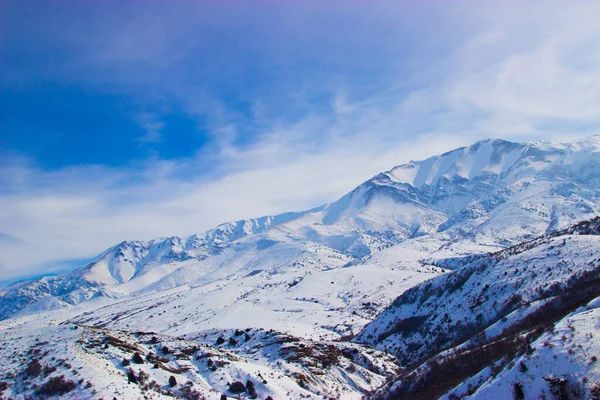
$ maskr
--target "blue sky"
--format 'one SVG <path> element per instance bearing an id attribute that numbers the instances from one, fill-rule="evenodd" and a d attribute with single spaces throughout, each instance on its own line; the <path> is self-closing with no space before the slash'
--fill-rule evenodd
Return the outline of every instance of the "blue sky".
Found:
<path id="1" fill-rule="evenodd" d="M 600 132 L 600 29 L 594 16 L 600 15 L 600 3 L 585 1 L 568 2 L 380 1 L 153 1 L 0 1 L 0 281 L 67 270 L 120 240 L 197 233 L 225 221 L 313 207 L 336 199 L 370 176 L 411 159 L 423 158 L 483 138 L 500 137 L 511 140 L 570 140 Z"/>

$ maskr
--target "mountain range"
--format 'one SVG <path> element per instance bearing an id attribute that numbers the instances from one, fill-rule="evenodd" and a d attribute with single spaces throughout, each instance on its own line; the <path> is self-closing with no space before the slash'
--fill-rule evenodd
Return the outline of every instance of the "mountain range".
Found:
<path id="1" fill-rule="evenodd" d="M 144 395 L 167 396 L 166 375 L 177 369 L 191 382 L 188 389 L 173 389 L 176 396 L 190 396 L 192 390 L 211 398 L 230 392 L 232 381 L 254 381 L 260 398 L 359 398 L 365 394 L 377 398 L 506 398 L 506 393 L 533 398 L 569 391 L 591 399 L 600 376 L 593 357 L 599 350 L 597 338 L 600 254 L 598 220 L 600 205 L 600 135 L 569 143 L 484 141 L 421 161 L 412 161 L 377 175 L 335 202 L 309 210 L 226 223 L 198 235 L 122 242 L 70 273 L 15 284 L 0 292 L 0 328 L 22 348 L 44 351 L 43 338 L 53 334 L 67 342 L 63 356 L 77 361 L 92 383 L 99 373 L 106 387 L 93 389 L 107 397 L 112 389 L 129 398 Z M 161 358 L 157 372 L 138 367 L 133 374 L 149 374 L 162 385 L 154 389 L 114 383 L 107 376 L 126 376 L 130 372 L 120 361 L 136 352 Z M 12 393 L 34 393 L 34 386 L 22 372 L 26 359 L 14 361 Z M 1 346 L 0 357 L 8 359 L 14 346 Z M 80 383 L 77 396 L 95 396 Z M 224 374 L 217 380 L 211 367 L 217 362 L 225 363 L 216 370 Z M 162 351 L 163 346 L 178 348 L 184 356 Z M 559 359 L 575 367 L 558 369 Z M 574 356 L 577 347 L 586 357 Z"/>

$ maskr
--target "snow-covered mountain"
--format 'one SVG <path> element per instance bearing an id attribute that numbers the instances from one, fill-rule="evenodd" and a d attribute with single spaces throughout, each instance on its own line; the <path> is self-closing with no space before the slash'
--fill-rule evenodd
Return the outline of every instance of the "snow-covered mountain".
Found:
<path id="1" fill-rule="evenodd" d="M 0 374 L 0 396 L 41 396 L 47 391 L 63 388 L 62 398 L 152 398 L 221 399 L 221 394 L 298 399 L 417 398 L 504 398 L 512 392 L 518 398 L 549 398 L 566 390 L 580 393 L 572 398 L 592 398 L 600 393 L 599 342 L 596 334 L 599 318 L 600 221 L 594 219 L 600 209 L 600 136 L 565 144 L 485 141 L 422 161 L 413 161 L 375 176 L 335 202 L 310 210 L 224 224 L 203 234 L 119 243 L 72 273 L 15 284 L 0 293 L 0 359 L 4 368 Z"/>
<path id="2" fill-rule="evenodd" d="M 600 208 L 600 135 L 568 144 L 536 143 L 514 143 L 501 140 L 487 140 L 422 161 L 400 165 L 365 182 L 336 202 L 304 212 L 284 214 L 224 224 L 211 231 L 186 238 L 170 237 L 147 242 L 138 241 L 124 242 L 106 251 L 86 266 L 67 274 L 14 285 L 4 290 L 0 298 L 0 318 L 74 305 L 96 297 L 113 298 L 156 292 L 184 285 L 198 286 L 232 278 L 240 279 L 250 274 L 273 274 L 275 265 L 286 266 L 290 283 L 313 273 L 349 265 L 391 265 L 381 260 L 396 259 L 399 253 L 410 253 L 412 257 L 399 257 L 403 266 L 416 272 L 424 264 L 452 268 L 456 260 L 467 255 L 500 249 L 545 232 L 562 228 L 582 219 L 591 218 Z"/>
<path id="3" fill-rule="evenodd" d="M 464 398 L 505 399 L 511 392 L 520 390 L 529 398 L 553 398 L 553 391 L 575 391 L 579 393 L 565 398 L 592 398 L 592 394 L 600 394 L 600 369 L 595 361 L 600 353 L 600 339 L 597 328 L 600 320 L 600 217 L 569 229 L 544 236 L 480 258 L 458 270 L 409 289 L 399 297 L 355 338 L 355 342 L 368 344 L 398 357 L 401 366 L 410 367 L 373 397 L 380 399 L 411 399 Z M 564 388 L 556 387 L 562 379 Z"/>

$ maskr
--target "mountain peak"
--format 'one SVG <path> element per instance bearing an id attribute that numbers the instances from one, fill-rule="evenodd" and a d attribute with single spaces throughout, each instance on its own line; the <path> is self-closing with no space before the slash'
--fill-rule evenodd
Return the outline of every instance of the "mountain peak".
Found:
<path id="1" fill-rule="evenodd" d="M 578 150 L 585 150 L 600 151 L 600 134 L 595 135 L 591 136 L 585 138 L 576 140 L 570 143 L 573 146 Z"/>
<path id="2" fill-rule="evenodd" d="M 522 156 L 527 145 L 522 143 L 516 143 L 499 139 L 478 141 L 472 145 L 456 149 L 438 156 L 434 156 L 422 161 L 415 161 L 395 167 L 386 173 L 392 180 L 402 183 L 407 183 L 419 189 L 436 186 L 443 179 L 452 180 L 472 180 L 484 175 L 499 175 L 511 168 L 518 159 Z"/>

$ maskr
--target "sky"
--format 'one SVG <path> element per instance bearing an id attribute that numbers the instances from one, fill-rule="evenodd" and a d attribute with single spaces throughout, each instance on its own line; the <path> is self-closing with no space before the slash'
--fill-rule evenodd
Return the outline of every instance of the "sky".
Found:
<path id="1" fill-rule="evenodd" d="M 600 132 L 600 1 L 515 1 L 385 0 L 295 1 L 290 0 L 108 1 L 0 0 L 0 281 L 4 283 L 24 278 L 68 271 L 122 240 L 143 240 L 205 231 L 227 221 L 307 209 L 334 201 L 371 176 L 413 159 L 421 159 L 483 139 L 570 141 Z"/>

